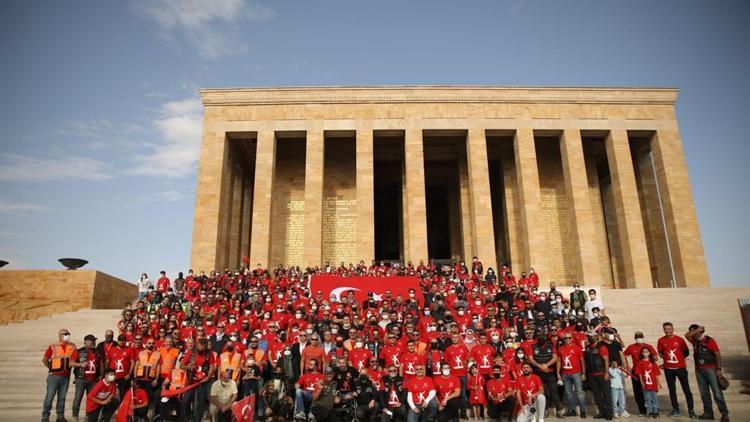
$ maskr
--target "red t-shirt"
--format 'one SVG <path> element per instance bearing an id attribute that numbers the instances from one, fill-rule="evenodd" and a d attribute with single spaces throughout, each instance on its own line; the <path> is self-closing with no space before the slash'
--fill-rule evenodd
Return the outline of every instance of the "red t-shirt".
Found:
<path id="1" fill-rule="evenodd" d="M 170 280 L 166 277 L 160 277 L 157 282 L 157 291 L 163 294 L 166 293 L 170 285 Z"/>
<path id="2" fill-rule="evenodd" d="M 314 373 L 307 372 L 299 377 L 298 382 L 301 388 L 301 389 L 312 392 L 315 389 L 318 382 L 323 380 L 323 376 L 320 372 Z"/>
<path id="3" fill-rule="evenodd" d="M 483 345 L 480 344 L 471 349 L 471 356 L 477 364 L 479 373 L 483 375 L 489 375 L 492 369 L 492 364 L 495 353 L 495 349 L 489 344 Z"/>
<path id="4" fill-rule="evenodd" d="M 205 351 L 196 353 L 195 363 L 196 367 L 195 371 L 195 379 L 202 379 L 208 374 L 204 370 L 204 364 L 207 362 L 209 366 L 214 365 L 215 363 L 215 357 L 213 351 L 203 350 Z M 194 351 L 190 350 L 184 353 L 181 363 L 185 365 L 189 365 Z"/>
<path id="5" fill-rule="evenodd" d="M 86 406 L 86 412 L 92 412 L 101 406 L 93 401 L 93 397 L 99 400 L 106 400 L 110 396 L 115 394 L 116 390 L 116 385 L 113 381 L 111 384 L 107 384 L 104 380 L 100 380 L 87 395 Z"/>
<path id="6" fill-rule="evenodd" d="M 486 388 L 488 396 L 498 396 L 502 394 L 507 395 L 509 391 L 515 387 L 515 383 L 508 377 L 502 377 L 498 379 L 492 378 L 487 382 Z"/>
<path id="7" fill-rule="evenodd" d="M 121 347 L 118 345 L 110 348 L 107 354 L 107 358 L 109 363 L 109 368 L 115 371 L 115 375 L 116 379 L 122 379 L 130 373 L 131 365 L 134 355 L 133 349 L 129 347 Z"/>
<path id="8" fill-rule="evenodd" d="M 633 368 L 636 365 L 641 358 L 640 354 L 643 348 L 647 348 L 651 352 L 651 356 L 657 357 L 657 353 L 655 349 L 651 345 L 644 343 L 640 344 L 638 343 L 634 343 L 624 348 L 623 353 L 626 357 L 630 357 L 633 363 Z"/>
<path id="9" fill-rule="evenodd" d="M 426 365 L 426 356 L 419 354 L 415 352 L 405 352 L 400 355 L 399 360 L 403 366 L 403 376 L 405 381 L 412 377 L 416 376 L 416 372 L 415 367 L 419 364 Z"/>
<path id="10" fill-rule="evenodd" d="M 364 348 L 355 348 L 349 352 L 349 361 L 352 367 L 360 371 L 363 368 L 369 367 L 369 360 L 372 356 L 372 352 L 368 349 Z M 307 350 L 307 348 L 304 349 Z"/>
<path id="11" fill-rule="evenodd" d="M 45 352 L 44 357 L 46 360 L 51 361 L 54 354 L 53 347 L 64 349 L 63 353 L 58 353 L 58 355 L 69 354 L 69 358 L 60 358 L 59 367 L 60 370 L 56 371 L 50 371 L 50 374 L 59 376 L 68 377 L 71 371 L 70 366 L 70 362 L 77 362 L 79 358 L 78 351 L 72 343 L 67 343 L 62 346 L 58 343 L 48 346 Z M 53 366 L 56 362 L 50 362 Z"/>
<path id="12" fill-rule="evenodd" d="M 399 358 L 403 350 L 397 345 L 392 346 L 386 346 L 382 349 L 381 354 L 384 360 L 385 365 L 383 366 L 388 369 L 392 364 L 397 366 L 401 363 Z"/>
<path id="13" fill-rule="evenodd" d="M 648 360 L 640 360 L 637 365 L 634 372 L 639 375 L 644 390 L 654 391 L 658 391 L 658 377 L 661 373 L 657 364 Z"/>
<path id="14" fill-rule="evenodd" d="M 673 335 L 669 337 L 664 336 L 659 339 L 657 345 L 657 349 L 663 360 L 665 369 L 677 369 L 686 367 L 685 355 L 684 351 L 689 350 L 686 341 L 680 336 Z M 641 359 L 639 355 L 637 359 Z"/>
<path id="15" fill-rule="evenodd" d="M 460 389 L 461 385 L 460 380 L 456 377 L 452 375 L 447 376 L 449 377 L 435 376 L 433 379 L 438 399 L 441 402 L 456 389 Z"/>
<path id="16" fill-rule="evenodd" d="M 451 367 L 451 373 L 456 376 L 466 376 L 467 372 L 466 363 L 470 355 L 468 348 L 463 344 L 452 344 L 445 349 L 444 356 L 446 361 Z"/>
<path id="17" fill-rule="evenodd" d="M 433 380 L 427 377 L 415 377 L 405 382 L 404 387 L 408 392 L 412 393 L 412 400 L 415 405 L 423 404 L 431 390 L 435 390 L 435 386 Z"/>
<path id="18" fill-rule="evenodd" d="M 534 374 L 530 374 L 529 376 L 523 376 L 519 377 L 516 381 L 516 385 L 520 392 L 522 404 L 525 405 L 530 403 L 530 396 L 535 397 L 537 393 L 543 389 L 542 381 L 538 376 Z"/>
<path id="19" fill-rule="evenodd" d="M 713 338 L 709 337 L 710 338 L 705 338 L 700 341 L 696 341 L 695 347 L 697 347 L 698 342 L 705 342 L 707 348 L 715 353 L 717 353 L 720 351 L 717 342 Z M 696 364 L 697 368 L 703 369 L 710 368 L 716 368 L 716 363 L 699 365 L 696 359 Z"/>
<path id="20" fill-rule="evenodd" d="M 95 349 L 87 349 L 86 365 L 83 369 L 84 379 L 87 381 L 91 381 L 97 379 L 101 368 L 97 367 L 100 363 L 97 358 L 99 357 L 99 352 Z"/>
<path id="21" fill-rule="evenodd" d="M 578 346 L 571 343 L 559 347 L 557 351 L 560 361 L 562 374 L 574 374 L 582 372 L 581 359 L 583 354 Z"/>

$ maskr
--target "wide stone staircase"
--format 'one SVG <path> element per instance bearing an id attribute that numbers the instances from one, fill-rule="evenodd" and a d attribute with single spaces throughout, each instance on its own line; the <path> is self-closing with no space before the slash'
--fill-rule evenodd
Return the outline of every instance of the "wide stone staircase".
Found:
<path id="1" fill-rule="evenodd" d="M 65 328 L 71 331 L 71 340 L 79 347 L 83 347 L 83 337 L 88 334 L 93 334 L 102 341 L 106 329 L 115 329 L 120 316 L 120 310 L 81 310 L 8 325 L 0 326 L 0 421 L 31 421 L 40 420 L 43 400 L 46 390 L 47 369 L 43 365 L 41 360 L 47 346 L 57 340 L 57 333 L 60 328 Z M 75 387 L 71 381 L 67 396 L 65 417 L 71 421 L 71 411 Z M 81 420 L 85 420 L 85 405 L 81 405 Z M 53 405 L 51 420 L 56 416 Z"/>
<path id="2" fill-rule="evenodd" d="M 740 393 L 743 382 L 750 381 L 750 355 L 737 299 L 750 297 L 750 288 L 678 288 L 674 289 L 633 289 L 603 290 L 602 295 L 607 315 L 611 318 L 613 326 L 618 329 L 626 345 L 633 343 L 633 336 L 636 329 L 644 332 L 646 342 L 656 347 L 657 338 L 663 336 L 662 323 L 668 321 L 674 324 L 676 334 L 683 335 L 691 324 L 695 323 L 706 327 L 706 333 L 717 341 L 721 350 L 724 374 L 730 381 L 730 386 L 724 393 L 732 421 L 750 421 L 750 395 Z M 696 412 L 701 415 L 703 408 L 694 371 L 694 363 L 691 346 L 691 355 L 688 359 L 689 380 L 695 403 Z M 662 375 L 661 379 L 662 389 L 658 392 L 662 417 L 671 410 L 666 380 Z M 674 420 L 688 420 L 684 396 L 678 382 L 678 399 L 681 404 L 682 417 Z M 632 387 L 628 381 L 626 387 L 628 398 L 628 410 L 632 413 L 638 413 L 632 397 Z M 714 402 L 714 413 L 718 419 L 719 413 Z"/>

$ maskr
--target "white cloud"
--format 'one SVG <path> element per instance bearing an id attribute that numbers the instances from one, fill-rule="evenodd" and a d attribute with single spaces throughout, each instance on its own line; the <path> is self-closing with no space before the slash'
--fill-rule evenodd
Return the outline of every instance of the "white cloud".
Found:
<path id="1" fill-rule="evenodd" d="M 191 98 L 183 100 L 168 102 L 162 105 L 159 115 L 153 122 L 154 129 L 160 134 L 161 141 L 150 145 L 151 153 L 136 157 L 136 166 L 131 170 L 131 174 L 156 176 L 179 177 L 191 174 L 194 170 L 199 157 L 202 126 L 202 106 L 198 98 Z"/>
<path id="2" fill-rule="evenodd" d="M 73 179 L 84 180 L 103 180 L 111 177 L 104 162 L 82 157 L 66 157 L 50 159 L 13 154 L 0 154 L 0 182 L 43 182 Z"/>
<path id="3" fill-rule="evenodd" d="M 0 199 L 0 214 L 5 213 L 24 213 L 44 210 L 46 208 L 38 205 L 25 202 L 20 202 L 2 199 Z M 13 233 L 4 232 L 0 231 L 0 236 L 10 235 Z"/>
<path id="4" fill-rule="evenodd" d="M 145 0 L 138 3 L 139 9 L 149 18 L 156 22 L 165 36 L 172 37 L 176 34 L 182 35 L 186 41 L 198 50 L 203 57 L 213 58 L 226 55 L 243 54 L 248 50 L 248 46 L 239 36 L 237 23 L 243 19 L 260 20 L 269 18 L 274 15 L 274 11 L 248 0 Z"/>

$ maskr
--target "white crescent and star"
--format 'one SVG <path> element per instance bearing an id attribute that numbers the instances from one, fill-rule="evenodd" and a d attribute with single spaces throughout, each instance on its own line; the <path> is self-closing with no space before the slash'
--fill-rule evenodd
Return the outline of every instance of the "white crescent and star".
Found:
<path id="1" fill-rule="evenodd" d="M 361 289 L 354 287 L 346 286 L 344 287 L 339 287 L 332 290 L 330 294 L 331 295 L 335 296 L 337 300 L 340 300 L 340 295 L 348 291 L 361 291 Z M 382 295 L 376 294 L 378 293 L 373 293 L 373 299 L 377 301 L 382 301 Z"/>

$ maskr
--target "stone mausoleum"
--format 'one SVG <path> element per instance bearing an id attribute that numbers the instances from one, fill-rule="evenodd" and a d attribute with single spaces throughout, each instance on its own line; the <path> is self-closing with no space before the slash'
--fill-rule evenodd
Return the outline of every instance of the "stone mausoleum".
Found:
<path id="1" fill-rule="evenodd" d="M 201 89 L 205 115 L 197 187 L 191 266 L 196 272 L 238 267 L 246 255 L 253 265 L 274 266 L 280 263 L 307 266 L 377 260 L 426 261 L 430 259 L 470 260 L 475 254 L 489 267 L 508 262 L 517 274 L 531 266 L 548 281 L 628 288 L 641 287 L 708 287 L 709 279 L 674 107 L 678 90 L 671 88 L 559 88 L 473 86 L 376 86 Z"/>

